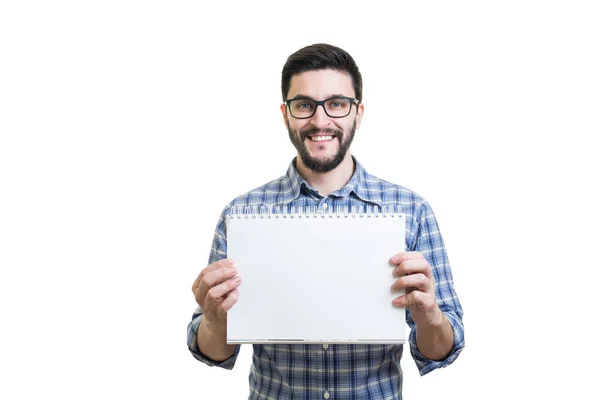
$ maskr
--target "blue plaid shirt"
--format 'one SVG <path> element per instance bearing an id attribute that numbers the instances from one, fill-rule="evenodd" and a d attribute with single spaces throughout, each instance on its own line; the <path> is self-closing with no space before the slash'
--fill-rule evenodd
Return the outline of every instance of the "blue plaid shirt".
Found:
<path id="1" fill-rule="evenodd" d="M 218 222 L 208 264 L 227 257 L 227 238 L 225 217 L 233 207 L 257 206 L 322 208 L 324 204 L 335 209 L 355 207 L 366 211 L 367 207 L 399 206 L 406 216 L 406 250 L 421 252 L 431 265 L 436 285 L 436 297 L 439 306 L 450 322 L 454 333 L 454 344 L 451 352 L 445 360 L 435 361 L 426 358 L 417 350 L 415 324 L 407 309 L 406 320 L 411 329 L 409 340 L 410 351 L 421 375 L 451 364 L 464 347 L 464 330 L 462 322 L 462 309 L 454 289 L 452 276 L 442 237 L 432 210 L 428 203 L 417 194 L 401 186 L 395 185 L 368 174 L 355 158 L 355 171 L 349 182 L 342 188 L 323 198 L 297 172 L 294 159 L 284 176 L 234 199 L 223 211 Z M 249 378 L 250 386 L 249 399 L 401 399 L 402 380 L 401 359 L 404 345 L 316 344 L 255 344 Z M 221 362 L 214 362 L 199 352 L 196 339 L 198 327 L 202 319 L 202 310 L 197 308 L 188 327 L 188 347 L 195 358 L 208 365 L 232 369 L 239 353 L 239 344 L 231 357 Z"/>

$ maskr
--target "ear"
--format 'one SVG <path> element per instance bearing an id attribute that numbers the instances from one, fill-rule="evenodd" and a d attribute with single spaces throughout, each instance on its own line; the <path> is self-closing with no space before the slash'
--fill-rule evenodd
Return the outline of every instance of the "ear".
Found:
<path id="1" fill-rule="evenodd" d="M 364 112 L 364 107 L 363 103 L 360 103 L 358 107 L 358 109 L 356 119 L 356 129 L 358 129 L 360 128 Z"/>
<path id="2" fill-rule="evenodd" d="M 288 118 L 286 110 L 286 104 L 284 103 L 282 103 L 280 107 L 282 114 L 284 122 L 284 123 L 287 129 L 288 123 Z"/>

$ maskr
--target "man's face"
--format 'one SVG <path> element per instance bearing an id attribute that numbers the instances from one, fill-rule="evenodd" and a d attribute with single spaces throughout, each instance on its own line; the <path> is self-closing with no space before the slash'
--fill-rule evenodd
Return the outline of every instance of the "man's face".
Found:
<path id="1" fill-rule="evenodd" d="M 363 105 L 351 105 L 350 115 L 342 118 L 335 118 L 328 116 L 322 106 L 317 106 L 313 116 L 306 119 L 298 119 L 293 117 L 286 105 L 282 104 L 281 108 L 291 141 L 297 150 L 303 164 L 314 172 L 323 173 L 333 170 L 349 155 L 348 150 L 352 142 L 355 130 L 360 127 L 363 111 Z M 304 98 L 320 101 L 339 96 L 354 98 L 355 94 L 350 75 L 342 72 L 331 70 L 317 70 L 294 75 L 291 80 L 287 99 Z"/>

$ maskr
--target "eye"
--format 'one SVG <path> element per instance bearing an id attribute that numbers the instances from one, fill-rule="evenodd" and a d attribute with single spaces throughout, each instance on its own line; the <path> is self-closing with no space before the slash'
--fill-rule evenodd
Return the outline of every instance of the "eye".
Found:
<path id="1" fill-rule="evenodd" d="M 330 109 L 340 109 L 347 108 L 349 104 L 349 101 L 345 99 L 341 98 L 335 98 L 328 101 L 327 102 L 327 107 Z"/>
<path id="2" fill-rule="evenodd" d="M 309 110 L 313 108 L 313 103 L 309 101 L 298 101 L 294 102 L 294 108 L 301 110 Z"/>

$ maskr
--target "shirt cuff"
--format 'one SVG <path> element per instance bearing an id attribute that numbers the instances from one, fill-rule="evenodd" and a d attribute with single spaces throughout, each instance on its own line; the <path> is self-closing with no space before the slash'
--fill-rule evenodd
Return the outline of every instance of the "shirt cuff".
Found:
<path id="1" fill-rule="evenodd" d="M 223 368 L 229 370 L 233 369 L 241 346 L 237 344 L 232 356 L 222 361 L 215 361 L 202 354 L 198 348 L 197 343 L 197 337 L 198 329 L 202 318 L 202 314 L 199 309 L 195 312 L 191 322 L 188 324 L 188 335 L 187 344 L 189 350 L 196 359 L 209 366 L 214 366 Z"/>
<path id="2" fill-rule="evenodd" d="M 464 328 L 462 322 L 454 312 L 443 312 L 448 319 L 452 327 L 454 336 L 454 343 L 452 349 L 448 355 L 444 360 L 435 361 L 427 358 L 418 350 L 416 342 L 416 329 L 412 329 L 409 338 L 410 350 L 417 366 L 420 374 L 422 376 L 436 369 L 445 367 L 453 363 L 465 346 L 464 335 Z"/>

